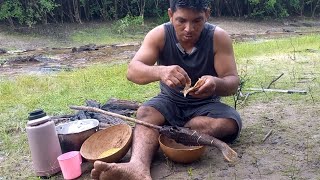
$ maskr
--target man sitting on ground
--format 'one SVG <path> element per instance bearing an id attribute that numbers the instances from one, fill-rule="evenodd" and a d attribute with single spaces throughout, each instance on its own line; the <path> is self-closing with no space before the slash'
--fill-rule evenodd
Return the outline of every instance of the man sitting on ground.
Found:
<path id="1" fill-rule="evenodd" d="M 232 142 L 238 137 L 242 126 L 241 120 L 239 114 L 231 107 L 220 102 L 220 96 L 229 96 L 236 92 L 239 82 L 231 39 L 227 33 L 222 29 L 214 25 L 207 23 L 210 13 L 208 0 L 170 0 L 170 7 L 167 11 L 171 21 L 158 26 L 151 30 L 146 36 L 142 45 L 128 66 L 127 78 L 131 81 L 138 84 L 146 84 L 160 80 L 160 86 L 161 92 L 155 97 L 143 104 L 137 111 L 137 119 L 157 125 L 162 125 L 166 123 L 183 127 L 187 127 L 210 135 L 220 139 L 226 142 Z M 135 180 L 147 180 L 151 179 L 150 168 L 153 156 L 159 147 L 158 140 L 159 134 L 157 130 L 153 129 L 137 124 L 134 130 L 131 161 L 127 163 L 106 163 L 98 161 L 94 162 L 94 168 L 91 173 L 92 179 Z M 185 86 L 194 85 L 200 77 L 204 82 L 200 87 L 188 93 L 186 97 L 181 92 Z"/>

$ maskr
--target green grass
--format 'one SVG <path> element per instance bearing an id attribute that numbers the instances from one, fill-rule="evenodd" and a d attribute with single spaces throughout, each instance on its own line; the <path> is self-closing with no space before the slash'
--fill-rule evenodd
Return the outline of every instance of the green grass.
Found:
<path id="1" fill-rule="evenodd" d="M 138 16 L 138 17 L 127 16 L 112 23 L 106 24 L 100 27 L 94 28 L 89 27 L 81 31 L 76 31 L 70 36 L 73 42 L 89 43 L 102 44 L 115 44 L 120 43 L 135 42 L 143 40 L 145 34 L 154 26 L 153 22 L 146 21 L 146 23 L 142 18 Z"/>
<path id="2" fill-rule="evenodd" d="M 315 49 L 319 50 L 320 48 L 320 42 L 319 44 L 320 35 L 318 34 L 313 34 L 315 35 L 301 36 L 295 36 L 287 38 L 274 39 L 264 40 L 260 40 L 252 42 L 253 41 L 243 42 L 236 42 L 234 46 L 235 52 L 235 56 L 239 59 L 245 59 L 253 57 L 262 55 L 267 56 L 271 54 L 287 54 L 287 53 L 291 54 L 295 51 L 304 51 L 307 49 Z"/>
<path id="3" fill-rule="evenodd" d="M 304 96 L 296 94 L 291 95 L 275 93 L 269 93 L 265 96 L 258 96 L 260 100 L 265 100 L 267 101 L 276 96 L 280 96 L 289 97 L 296 100 L 301 99 L 309 101 L 319 101 L 320 99 L 318 95 L 320 81 L 319 79 L 320 65 L 319 61 L 320 57 L 320 45 L 319 43 L 320 35 L 311 35 L 309 36 L 293 37 L 289 38 L 270 40 L 263 42 L 252 42 L 236 43 L 234 47 L 236 56 L 239 75 L 245 82 L 244 89 L 249 88 L 266 88 L 271 81 L 283 73 L 283 76 L 272 85 L 271 88 L 282 89 L 288 90 L 286 89 L 304 90 L 308 91 L 308 95 Z"/>
<path id="4" fill-rule="evenodd" d="M 68 107 L 71 105 L 83 105 L 87 99 L 94 99 L 104 104 L 109 98 L 113 98 L 132 100 L 143 102 L 155 95 L 159 92 L 158 83 L 154 83 L 142 86 L 131 83 L 125 78 L 127 64 L 107 65 L 100 64 L 69 72 L 62 72 L 57 74 L 37 76 L 26 75 L 14 77 L 0 77 L 0 136 L 2 137 L 0 141 L 0 158 L 3 158 L 0 167 L 0 179 L 3 177 L 13 178 L 20 177 L 24 178 L 31 177 L 33 172 L 29 166 L 31 161 L 28 146 L 25 129 L 28 113 L 37 108 L 42 108 L 50 115 L 59 115 L 73 113 Z M 290 89 L 301 89 L 308 90 L 308 95 L 269 93 L 250 96 L 249 101 L 252 103 L 256 101 L 268 102 L 271 99 L 280 97 L 295 102 L 315 103 L 320 101 L 320 97 L 319 93 L 320 85 L 319 75 L 320 69 L 320 54 L 319 35 L 313 35 L 309 36 L 305 36 L 282 39 L 270 40 L 263 42 L 252 42 L 236 43 L 234 47 L 240 76 L 245 78 L 246 82 L 245 87 L 266 87 L 272 80 L 283 72 L 284 76 L 274 83 L 273 88 Z M 234 103 L 230 97 L 223 100 L 229 104 Z M 15 174 L 16 168 L 23 173 Z M 312 49 L 317 51 L 312 52 L 307 49 Z M 104 30 L 95 30 L 101 32 L 102 35 Z"/>
<path id="5" fill-rule="evenodd" d="M 117 33 L 112 30 L 112 25 L 108 25 L 110 26 L 101 27 L 94 29 L 90 28 L 79 31 L 76 32 L 71 35 L 71 40 L 76 43 L 89 44 L 89 43 L 100 44 L 117 44 L 124 43 L 141 41 L 143 38 L 144 34 L 142 33 L 133 35 L 128 33 L 121 34 Z"/>
<path id="6" fill-rule="evenodd" d="M 68 105 L 73 104 L 82 104 L 87 99 L 94 99 L 102 101 L 102 102 L 112 97 L 122 98 L 125 99 L 143 101 L 156 93 L 156 89 L 157 83 L 144 86 L 139 86 L 128 81 L 125 76 L 127 65 L 123 64 L 121 65 L 96 65 L 86 69 L 82 69 L 72 72 L 63 72 L 55 75 L 35 76 L 20 76 L 14 79 L 15 80 L 3 79 L 0 83 L 0 96 L 2 100 L 0 106 L 2 112 L 11 111 L 18 108 L 28 111 L 37 108 L 43 108 L 48 109 L 49 113 L 59 112 L 67 109 Z M 141 96 L 141 94 L 146 94 L 146 96 Z"/>

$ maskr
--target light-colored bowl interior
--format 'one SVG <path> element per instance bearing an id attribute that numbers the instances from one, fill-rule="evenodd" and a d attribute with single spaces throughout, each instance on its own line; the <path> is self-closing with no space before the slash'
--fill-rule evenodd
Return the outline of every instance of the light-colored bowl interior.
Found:
<path id="1" fill-rule="evenodd" d="M 90 161 L 100 160 L 106 162 L 116 162 L 122 159 L 128 151 L 130 149 L 132 140 L 132 129 L 129 125 L 125 124 L 118 124 L 120 125 L 115 125 L 99 131 L 94 134 L 87 139 L 82 145 L 80 151 L 81 155 L 86 159 Z M 108 150 L 112 149 L 114 148 L 118 148 L 120 149 L 116 152 L 108 156 L 103 158 L 99 158 L 99 156 L 103 153 Z"/>
<path id="2" fill-rule="evenodd" d="M 163 152 L 170 160 L 180 163 L 189 163 L 193 162 L 197 160 L 204 154 L 205 150 L 205 146 L 188 146 L 178 143 L 174 140 L 162 135 L 159 136 L 159 141 L 160 147 Z"/>

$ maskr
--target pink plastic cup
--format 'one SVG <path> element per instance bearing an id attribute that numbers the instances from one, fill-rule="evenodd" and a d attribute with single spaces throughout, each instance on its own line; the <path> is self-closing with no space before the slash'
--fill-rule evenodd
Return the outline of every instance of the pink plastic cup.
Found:
<path id="1" fill-rule="evenodd" d="M 64 179 L 74 179 L 80 176 L 81 176 L 81 167 L 82 159 L 79 151 L 70 151 L 72 152 L 68 152 L 61 155 L 57 158 L 63 175 Z"/>

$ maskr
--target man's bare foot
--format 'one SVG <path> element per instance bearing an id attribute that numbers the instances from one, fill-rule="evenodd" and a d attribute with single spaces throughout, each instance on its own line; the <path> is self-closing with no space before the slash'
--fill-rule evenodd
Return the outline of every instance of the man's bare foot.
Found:
<path id="1" fill-rule="evenodd" d="M 150 173 L 150 171 L 146 171 L 137 165 L 129 163 L 123 163 L 119 164 L 113 163 L 107 163 L 99 161 L 94 162 L 94 169 L 92 169 L 91 174 L 91 179 L 108 180 L 152 180 Z"/>

